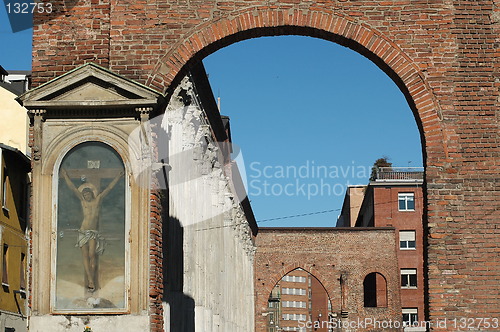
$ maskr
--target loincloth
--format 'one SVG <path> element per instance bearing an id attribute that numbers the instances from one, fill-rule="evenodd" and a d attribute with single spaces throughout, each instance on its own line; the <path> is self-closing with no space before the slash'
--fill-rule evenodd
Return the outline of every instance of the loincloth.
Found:
<path id="1" fill-rule="evenodd" d="M 95 240 L 96 242 L 96 246 L 95 253 L 99 255 L 102 255 L 104 251 L 105 243 L 105 239 L 101 236 L 97 230 L 78 230 L 78 239 L 76 244 L 75 247 L 79 247 L 81 248 L 85 245 L 91 240 Z"/>

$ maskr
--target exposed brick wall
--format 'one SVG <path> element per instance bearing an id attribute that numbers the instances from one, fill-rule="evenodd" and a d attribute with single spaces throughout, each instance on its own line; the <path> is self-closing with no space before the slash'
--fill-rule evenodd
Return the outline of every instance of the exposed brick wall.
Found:
<path id="1" fill-rule="evenodd" d="M 429 295 L 431 318 L 500 318 L 500 312 L 500 263 L 499 259 L 500 245 L 494 241 L 500 237 L 500 226 L 499 135 L 498 117 L 500 84 L 499 77 L 499 32 L 498 1 L 495 7 L 492 1 L 454 1 L 454 15 L 453 19 L 457 66 L 448 72 L 446 79 L 453 88 L 447 96 L 440 96 L 441 103 L 446 106 L 445 123 L 450 157 L 448 163 L 432 171 L 433 181 L 428 184 L 430 238 L 428 254 L 429 270 Z M 471 327 L 475 331 L 480 328 L 475 321 Z"/>
<path id="2" fill-rule="evenodd" d="M 216 1 L 172 1 L 162 0 L 146 2 L 106 0 L 64 1 L 51 1 L 59 16 L 51 20 L 35 14 L 33 76 L 35 86 L 88 61 L 93 61 L 127 77 L 163 91 L 180 77 L 179 73 L 186 63 L 199 60 L 204 56 L 226 45 L 247 38 L 266 35 L 297 34 L 321 37 L 353 48 L 374 61 L 396 81 L 409 101 L 422 134 L 426 173 L 426 182 L 428 252 L 427 256 L 430 318 L 500 318 L 499 282 L 500 270 L 498 237 L 500 232 L 499 203 L 500 182 L 498 122 L 499 97 L 500 13 L 498 2 L 491 0 L 442 0 L 424 1 L 408 0 L 392 1 L 354 0 Z M 70 8 L 62 7 L 65 2 Z"/>
<path id="3" fill-rule="evenodd" d="M 164 221 L 164 208 L 166 209 L 162 196 L 164 191 L 160 189 L 160 182 L 156 174 L 153 174 L 151 182 L 150 197 L 150 262 L 149 277 L 150 281 L 149 300 L 151 328 L 150 329 L 151 332 L 164 332 L 163 308 L 162 303 L 164 295 L 163 264 L 163 235 L 162 233 L 163 229 L 162 224 Z M 153 155 L 156 159 L 158 155 L 157 146 L 158 145 L 156 133 L 152 132 L 153 142 Z"/>
<path id="4" fill-rule="evenodd" d="M 107 67 L 109 66 L 110 32 L 110 13 L 111 5 L 109 0 L 85 0 L 81 1 L 71 0 L 53 0 L 48 1 L 52 6 L 54 12 L 35 15 L 34 19 L 33 40 L 33 61 L 32 65 L 34 81 L 33 88 L 40 83 L 54 78 L 65 72 L 74 69 L 76 65 L 92 62 Z"/>
<path id="5" fill-rule="evenodd" d="M 32 272 L 33 250 L 33 238 L 32 225 L 34 221 L 32 211 L 32 207 L 34 203 L 33 190 L 34 186 L 32 182 L 31 182 L 29 186 L 29 195 L 28 218 L 29 222 L 28 227 L 28 249 L 27 272 L 27 300 L 28 312 L 31 313 L 32 307 L 32 280 L 33 276 Z M 28 147 L 31 151 L 31 155 L 33 155 L 34 131 L 32 124 L 30 124 L 28 131 Z M 30 161 L 31 165 L 32 170 L 33 168 L 34 161 L 32 157 Z M 31 180 L 33 181 L 33 177 L 31 173 Z"/>
<path id="6" fill-rule="evenodd" d="M 395 248 L 396 244 L 395 239 L 394 229 L 356 228 L 330 229 L 313 228 L 309 229 L 295 228 L 261 228 L 256 238 L 257 250 L 255 260 L 256 331 L 266 331 L 267 318 L 265 314 L 268 309 L 268 299 L 272 289 L 281 278 L 289 272 L 300 267 L 313 275 L 322 283 L 330 298 L 332 306 L 332 312 L 337 313 L 339 318 L 341 311 L 348 311 L 348 321 L 353 322 L 362 321 L 366 318 L 372 318 L 382 321 L 399 321 L 401 317 L 399 278 Z M 387 308 L 365 308 L 363 300 L 363 283 L 365 276 L 373 272 L 379 272 L 387 279 L 387 296 L 388 304 Z M 344 296 L 340 282 L 341 275 L 346 276 Z M 357 331 L 362 331 L 361 326 Z"/>
<path id="7" fill-rule="evenodd" d="M 151 244 L 150 255 L 150 289 L 149 293 L 150 303 L 151 327 L 152 332 L 163 331 L 163 310 L 162 306 L 163 294 L 163 269 L 162 264 L 163 260 L 162 247 L 162 237 L 161 196 L 160 190 L 153 189 L 150 196 L 151 212 L 151 221 L 150 240 Z"/>

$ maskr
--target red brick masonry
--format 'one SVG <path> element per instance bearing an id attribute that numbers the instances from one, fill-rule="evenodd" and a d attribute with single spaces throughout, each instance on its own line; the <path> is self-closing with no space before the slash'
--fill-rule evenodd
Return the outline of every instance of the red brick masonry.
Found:
<path id="1" fill-rule="evenodd" d="M 363 54 L 376 63 L 400 86 L 414 112 L 421 133 L 426 170 L 425 179 L 426 215 L 428 223 L 423 226 L 428 243 L 427 260 L 429 319 L 470 319 L 474 329 L 482 329 L 480 318 L 500 318 L 500 246 L 498 240 L 500 233 L 499 203 L 500 199 L 498 115 L 499 106 L 500 10 L 498 2 L 490 0 L 393 0 L 389 1 L 357 0 L 216 1 L 212 0 L 171 1 L 163 0 L 142 2 L 132 1 L 84 0 L 67 10 L 62 0 L 53 0 L 53 17 L 34 14 L 33 81 L 36 86 L 91 60 L 120 74 L 162 91 L 170 91 L 182 68 L 191 61 L 197 61 L 222 47 L 247 38 L 268 35 L 296 34 L 319 37 L 345 45 Z"/>
<path id="2" fill-rule="evenodd" d="M 340 316 L 341 312 L 347 312 L 347 321 L 355 322 L 371 318 L 381 321 L 401 321 L 401 315 L 399 270 L 397 264 L 395 232 L 393 228 L 372 228 L 261 228 L 256 239 L 257 250 L 255 260 L 256 327 L 256 331 L 266 331 L 267 318 L 264 314 L 268 311 L 268 299 L 271 291 L 278 281 L 289 272 L 297 268 L 302 268 L 317 278 L 325 288 L 330 298 L 333 312 Z M 387 285 L 387 307 L 364 308 L 363 283 L 366 276 L 373 272 L 378 272 L 385 277 Z M 358 331 L 365 330 L 356 325 Z M 341 285 L 341 275 L 343 280 Z"/>

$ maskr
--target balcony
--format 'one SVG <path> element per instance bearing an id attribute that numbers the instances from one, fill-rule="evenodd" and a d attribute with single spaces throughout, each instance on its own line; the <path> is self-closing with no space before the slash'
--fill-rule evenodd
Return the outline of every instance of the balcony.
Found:
<path id="1" fill-rule="evenodd" d="M 424 168 L 422 167 L 378 167 L 375 182 L 414 182 L 419 183 L 423 182 Z"/>
<path id="2" fill-rule="evenodd" d="M 268 300 L 270 302 L 279 302 L 281 300 L 281 296 L 280 289 L 279 287 L 275 287 L 271 292 L 271 293 Z"/>

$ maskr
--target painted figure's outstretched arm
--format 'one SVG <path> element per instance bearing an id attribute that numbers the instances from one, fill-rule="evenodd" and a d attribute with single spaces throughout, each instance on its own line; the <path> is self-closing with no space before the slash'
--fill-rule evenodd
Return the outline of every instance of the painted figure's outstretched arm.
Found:
<path id="1" fill-rule="evenodd" d="M 103 198 L 110 192 L 117 183 L 122 176 L 124 175 L 124 171 L 123 170 L 119 172 L 119 173 L 112 181 L 98 196 L 98 197 L 102 199 Z"/>
<path id="2" fill-rule="evenodd" d="M 68 176 L 67 173 L 67 171 L 65 169 L 61 168 L 61 171 L 60 171 L 68 186 L 75 194 L 76 195 L 80 198 L 81 196 L 81 194 Z"/>

